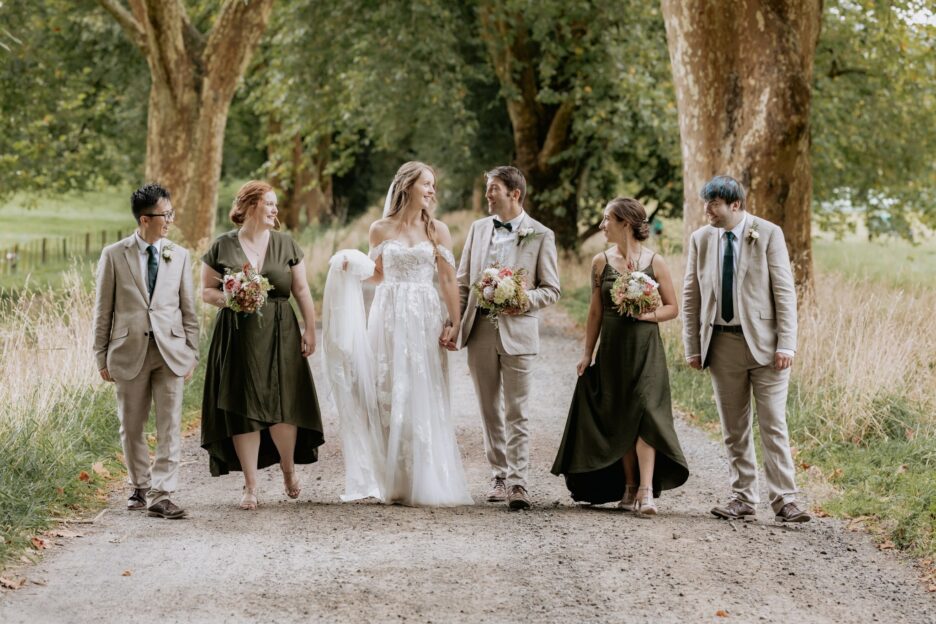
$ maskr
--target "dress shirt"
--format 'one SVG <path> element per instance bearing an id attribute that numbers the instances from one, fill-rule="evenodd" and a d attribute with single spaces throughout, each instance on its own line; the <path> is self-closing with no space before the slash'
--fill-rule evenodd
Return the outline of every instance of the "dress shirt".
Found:
<path id="1" fill-rule="evenodd" d="M 511 225 L 511 230 L 495 227 L 493 231 L 487 266 L 490 266 L 496 263 L 505 267 L 510 256 L 511 247 L 517 245 L 518 239 L 518 230 L 522 221 L 525 216 L 525 212 L 521 210 L 520 214 L 512 220 L 504 222 Z M 495 215 L 495 219 L 499 219 Z"/>

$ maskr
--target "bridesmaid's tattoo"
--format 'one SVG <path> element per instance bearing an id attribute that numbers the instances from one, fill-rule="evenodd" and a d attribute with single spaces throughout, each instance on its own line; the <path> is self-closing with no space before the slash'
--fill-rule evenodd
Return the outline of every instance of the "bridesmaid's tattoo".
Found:
<path id="1" fill-rule="evenodd" d="M 592 285 L 595 290 L 601 287 L 601 277 L 598 271 L 597 264 L 594 264 L 592 268 Z"/>

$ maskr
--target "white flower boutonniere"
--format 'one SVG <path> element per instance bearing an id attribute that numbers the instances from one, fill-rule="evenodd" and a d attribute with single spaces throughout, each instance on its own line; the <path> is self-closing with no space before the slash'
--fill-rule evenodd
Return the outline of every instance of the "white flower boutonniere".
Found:
<path id="1" fill-rule="evenodd" d="M 517 230 L 518 240 L 518 246 L 519 246 L 541 235 L 541 233 L 536 233 L 532 227 L 525 228 L 521 228 Z"/>
<path id="2" fill-rule="evenodd" d="M 165 262 L 170 262 L 172 258 L 172 251 L 175 247 L 173 243 L 169 242 L 163 245 L 161 254 L 162 258 Z"/>
<path id="3" fill-rule="evenodd" d="M 747 236 L 749 243 L 754 243 L 758 240 L 760 236 L 758 226 L 756 222 L 751 224 Z"/>

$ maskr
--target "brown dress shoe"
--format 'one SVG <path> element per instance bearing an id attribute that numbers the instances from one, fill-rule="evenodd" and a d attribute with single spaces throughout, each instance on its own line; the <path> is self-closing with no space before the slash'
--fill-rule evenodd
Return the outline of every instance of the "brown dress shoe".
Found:
<path id="1" fill-rule="evenodd" d="M 127 501 L 127 509 L 132 511 L 146 509 L 146 501 L 145 497 L 147 490 L 140 488 L 133 488 Z"/>
<path id="2" fill-rule="evenodd" d="M 161 517 L 165 519 L 180 519 L 186 516 L 186 512 L 173 503 L 169 499 L 165 499 L 148 507 L 148 516 L 157 517 Z"/>
<path id="3" fill-rule="evenodd" d="M 756 515 L 754 508 L 747 504 L 737 499 L 732 499 L 726 506 L 717 506 L 711 509 L 711 513 L 717 517 L 730 520 L 745 519 L 755 519 Z"/>
<path id="4" fill-rule="evenodd" d="M 491 483 L 491 488 L 486 498 L 486 502 L 503 502 L 507 500 L 507 490 L 504 478 L 494 477 Z"/>
<path id="5" fill-rule="evenodd" d="M 791 502 L 784 505 L 775 517 L 775 522 L 788 523 L 801 523 L 810 521 L 811 517 L 807 512 L 799 508 L 795 502 Z"/>
<path id="6" fill-rule="evenodd" d="M 522 510 L 531 508 L 532 504 L 528 494 L 526 488 L 520 485 L 514 485 L 509 488 L 507 499 L 508 499 L 508 505 L 511 510 Z"/>

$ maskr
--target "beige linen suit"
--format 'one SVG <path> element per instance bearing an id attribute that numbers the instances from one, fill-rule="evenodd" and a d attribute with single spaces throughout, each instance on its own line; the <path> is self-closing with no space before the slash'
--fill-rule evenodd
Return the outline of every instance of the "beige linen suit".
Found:
<path id="1" fill-rule="evenodd" d="M 533 234 L 512 245 L 505 264 L 515 269 L 527 269 L 530 309 L 525 313 L 517 315 L 500 315 L 498 329 L 486 317 L 479 314 L 477 297 L 471 286 L 480 279 L 482 271 L 489 267 L 489 255 L 494 229 L 493 216 L 473 222 L 468 234 L 457 273 L 462 315 L 458 347 L 468 347 L 468 362 L 482 414 L 486 454 L 495 477 L 506 479 L 508 485 L 526 485 L 529 465 L 529 439 L 527 407 L 533 361 L 539 349 L 539 322 L 537 311 L 559 300 L 560 289 L 554 232 L 525 214 L 514 234 L 532 227 Z M 503 407 L 500 399 L 503 386 Z"/>
<path id="2" fill-rule="evenodd" d="M 699 355 L 704 366 L 710 368 L 729 464 L 733 496 L 750 505 L 758 503 L 756 461 L 752 430 L 752 390 L 756 407 L 763 449 L 765 473 L 771 505 L 775 512 L 796 498 L 795 472 L 790 451 L 785 413 L 790 370 L 776 370 L 772 367 L 777 350 L 794 352 L 796 347 L 797 317 L 796 291 L 782 229 L 765 220 L 746 213 L 746 221 L 738 244 L 739 254 L 735 276 L 734 308 L 742 333 L 725 333 L 716 330 L 721 284 L 721 272 L 724 242 L 719 243 L 724 230 L 711 226 L 702 227 L 691 235 L 683 291 L 683 340 L 687 357 Z M 751 231 L 757 231 L 757 239 L 751 237 Z"/>
<path id="3" fill-rule="evenodd" d="M 121 440 L 128 472 L 128 482 L 135 488 L 148 489 L 147 504 L 151 506 L 167 497 L 176 489 L 181 446 L 181 411 L 184 375 L 194 368 L 198 354 L 198 327 L 195 309 L 190 256 L 187 250 L 164 239 L 152 298 L 148 295 L 145 278 L 141 273 L 139 249 L 135 234 L 103 249 L 98 267 L 94 327 L 94 350 L 98 368 L 106 368 L 116 383 Z M 156 408 L 157 449 L 152 471 L 144 431 L 152 403 Z"/>

